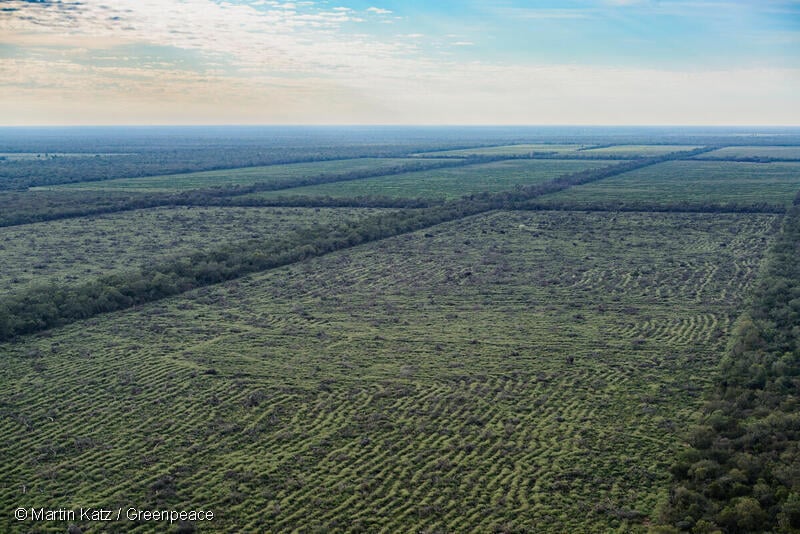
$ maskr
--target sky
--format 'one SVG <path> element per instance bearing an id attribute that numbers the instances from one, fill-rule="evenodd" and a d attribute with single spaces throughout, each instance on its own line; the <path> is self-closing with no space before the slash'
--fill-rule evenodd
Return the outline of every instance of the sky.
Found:
<path id="1" fill-rule="evenodd" d="M 257 0 L 0 0 L 0 125 L 244 124 L 739 125 L 800 125 L 800 0 L 575 0 L 557 1 L 483 0 L 323 0 L 290 2 Z"/>

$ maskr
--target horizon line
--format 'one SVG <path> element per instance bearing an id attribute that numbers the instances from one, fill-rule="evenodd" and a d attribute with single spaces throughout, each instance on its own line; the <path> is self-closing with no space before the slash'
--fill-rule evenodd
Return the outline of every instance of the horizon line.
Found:
<path id="1" fill-rule="evenodd" d="M 197 124 L 175 123 L 135 124 L 101 124 L 0 124 L 0 128 L 152 128 L 166 127 L 193 128 L 236 127 L 243 128 L 294 127 L 343 128 L 351 127 L 366 128 L 370 127 L 419 128 L 535 128 L 558 127 L 585 128 L 760 128 L 800 129 L 800 124 L 716 124 L 712 123 L 702 124 L 602 124 L 560 123 L 537 124 L 533 123 L 523 124 L 482 123 L 462 124 L 441 124 L 377 123 L 339 123 L 335 124 L 321 123 L 261 123 L 257 124 L 243 123 L 219 123 Z"/>

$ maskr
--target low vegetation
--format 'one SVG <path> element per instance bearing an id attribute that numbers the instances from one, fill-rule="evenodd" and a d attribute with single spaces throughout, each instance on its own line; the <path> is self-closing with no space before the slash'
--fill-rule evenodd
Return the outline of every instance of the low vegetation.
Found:
<path id="1" fill-rule="evenodd" d="M 233 279 L 243 275 L 285 265 L 311 257 L 408 232 L 490 210 L 514 206 L 543 195 L 659 162 L 663 157 L 619 164 L 615 166 L 582 171 L 537 185 L 517 187 L 513 192 L 483 194 L 420 210 L 402 210 L 350 222 L 304 229 L 274 238 L 249 240 L 222 246 L 210 251 L 193 253 L 150 264 L 121 274 L 110 274 L 89 281 L 67 286 L 43 284 L 30 287 L 0 302 L 0 340 L 35 332 L 98 314 L 122 309 L 183 292 L 198 287 Z"/>
<path id="2" fill-rule="evenodd" d="M 312 184 L 347 180 L 409 172 L 424 169 L 459 164 L 459 159 L 444 161 L 433 159 L 370 158 L 338 160 L 265 166 L 169 175 L 87 182 L 51 187 L 56 190 L 89 190 L 158 192 L 163 191 L 182 191 L 194 189 L 223 188 L 234 186 L 246 186 L 255 184 L 264 189 L 282 189 Z"/>
<path id="3" fill-rule="evenodd" d="M 613 145 L 597 148 L 588 148 L 583 151 L 583 155 L 588 156 L 598 156 L 602 155 L 633 158 L 636 157 L 650 157 L 668 154 L 700 148 L 700 146 L 672 145 Z"/>
<path id="4" fill-rule="evenodd" d="M 0 249 L 5 267 L 0 274 L 0 296 L 8 297 L 37 285 L 69 286 L 102 276 L 134 269 L 138 266 L 151 265 L 175 256 L 214 250 L 228 243 L 258 239 L 268 241 L 303 228 L 339 223 L 377 214 L 376 210 L 366 209 L 249 208 L 181 207 L 135 210 L 96 216 L 58 220 L 28 225 L 0 228 Z"/>
<path id="5" fill-rule="evenodd" d="M 201 506 L 220 512 L 210 531 L 406 531 L 643 531 L 662 493 L 685 420 L 696 411 L 742 296 L 757 274 L 760 254 L 777 221 L 776 216 L 493 212 L 336 253 L 2 345 L 7 364 L 2 369 L 0 437 L 6 460 L 0 500 L 12 508 L 23 502 L 76 505 Z M 108 531 L 146 532 L 152 526 L 108 524 Z"/>
<path id="6" fill-rule="evenodd" d="M 590 208 L 595 205 L 651 206 L 656 205 L 720 206 L 732 209 L 749 208 L 773 210 L 777 207 L 788 208 L 800 186 L 800 163 L 779 162 L 762 164 L 720 161 L 697 161 L 685 160 L 664 162 L 654 166 L 640 169 L 587 185 L 560 192 L 541 200 L 544 205 L 551 202 L 557 205 L 568 203 L 577 208 Z"/>
<path id="7" fill-rule="evenodd" d="M 570 144 L 549 144 L 541 143 L 539 144 L 522 144 L 484 147 L 465 149 L 421 153 L 414 156 L 431 157 L 459 157 L 479 155 L 482 156 L 526 156 L 533 157 L 541 155 L 561 154 L 565 154 L 565 157 L 570 157 L 577 151 L 594 145 Z"/>
<path id="8" fill-rule="evenodd" d="M 737 146 L 735 147 L 726 147 L 698 156 L 697 159 L 713 159 L 743 161 L 800 161 L 800 147 L 796 146 Z"/>
<path id="9" fill-rule="evenodd" d="M 472 193 L 504 191 L 515 187 L 539 184 L 561 176 L 595 168 L 609 167 L 617 163 L 573 160 L 546 160 L 515 159 L 482 164 L 400 174 L 387 177 L 383 176 L 344 183 L 328 184 L 254 194 L 255 198 L 302 197 L 325 197 L 338 198 L 357 197 L 418 198 L 428 200 L 454 199 Z"/>

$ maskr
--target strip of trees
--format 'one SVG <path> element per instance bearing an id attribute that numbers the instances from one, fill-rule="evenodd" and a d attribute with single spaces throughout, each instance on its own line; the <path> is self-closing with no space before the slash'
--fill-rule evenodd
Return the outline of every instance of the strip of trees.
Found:
<path id="1" fill-rule="evenodd" d="M 485 163 L 505 158 L 475 156 L 467 158 L 434 162 L 430 160 L 411 161 L 386 168 L 323 173 L 279 182 L 266 182 L 247 185 L 229 185 L 169 193 L 161 192 L 141 192 L 60 190 L 14 191 L 0 192 L 0 226 L 8 226 L 163 206 L 178 205 L 219 206 L 313 206 L 420 207 L 442 204 L 423 200 L 393 199 L 378 197 L 364 197 L 354 200 L 313 199 L 289 196 L 279 199 L 234 198 L 266 191 L 287 190 L 298 187 L 343 181 L 349 181 L 433 169 Z"/>
<path id="2" fill-rule="evenodd" d="M 747 310 L 737 321 L 727 353 L 721 363 L 716 387 L 705 403 L 702 420 L 688 433 L 688 447 L 671 467 L 674 483 L 660 518 L 664 525 L 656 532 L 729 533 L 762 532 L 800 532 L 800 260 L 800 206 L 795 206 L 787 213 L 781 230 L 766 259 L 766 265 Z"/>
<path id="3" fill-rule="evenodd" d="M 121 192 L 63 191 L 0 192 L 0 227 L 27 224 L 46 221 L 95 215 L 101 214 L 171 205 L 175 204 L 174 195 L 160 193 L 148 194 Z"/>
<path id="4" fill-rule="evenodd" d="M 91 182 L 122 178 L 132 178 L 204 171 L 232 169 L 269 165 L 375 157 L 405 157 L 410 151 L 426 149 L 426 145 L 411 146 L 373 145 L 358 145 L 252 147 L 218 146 L 203 148 L 168 147 L 156 149 L 150 147 L 141 152 L 125 154 L 93 154 L 24 159 L 0 161 L 0 190 L 24 190 L 30 187 L 83 182 Z"/>
<path id="5" fill-rule="evenodd" d="M 310 228 L 268 241 L 255 240 L 228 245 L 209 252 L 200 252 L 172 259 L 124 273 L 107 275 L 82 284 L 71 286 L 45 285 L 33 287 L 19 294 L 4 299 L 0 306 L 0 339 L 6 340 L 18 335 L 27 334 L 90 317 L 96 314 L 119 310 L 184 292 L 199 287 L 217 283 L 372 241 L 416 230 L 484 211 L 488 207 L 475 203 L 454 203 L 440 208 L 421 210 L 407 210 L 374 216 L 358 221 Z"/>
<path id="6" fill-rule="evenodd" d="M 762 213 L 783 214 L 787 211 L 786 205 L 763 202 L 741 203 L 730 203 L 696 202 L 686 201 L 666 203 L 662 202 L 656 203 L 644 201 L 602 201 L 582 202 L 578 203 L 569 201 L 552 202 L 531 201 L 519 207 L 528 210 L 590 211 L 641 212 L 717 213 Z"/>
<path id="7" fill-rule="evenodd" d="M 591 169 L 563 176 L 546 183 L 520 187 L 507 192 L 475 194 L 437 206 L 418 209 L 400 210 L 349 222 L 305 229 L 276 239 L 247 241 L 224 246 L 212 251 L 196 253 L 147 266 L 121 274 L 112 274 L 81 284 L 66 287 L 54 285 L 35 286 L 0 302 L 0 340 L 5 340 L 87 318 L 100 313 L 118 310 L 181 293 L 199 287 L 229 280 L 251 273 L 266 270 L 357 245 L 417 230 L 495 209 L 513 209 L 536 197 L 594 181 L 670 159 L 670 155 L 644 160 L 638 160 L 598 169 Z"/>

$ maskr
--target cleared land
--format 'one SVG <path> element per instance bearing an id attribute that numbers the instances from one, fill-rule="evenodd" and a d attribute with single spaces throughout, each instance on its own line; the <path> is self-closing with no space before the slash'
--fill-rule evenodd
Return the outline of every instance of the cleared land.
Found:
<path id="1" fill-rule="evenodd" d="M 800 147 L 796 146 L 738 146 L 736 147 L 727 147 L 723 148 L 697 156 L 696 159 L 717 159 L 758 158 L 795 159 L 800 159 Z"/>
<path id="2" fill-rule="evenodd" d="M 565 174 L 617 164 L 601 161 L 565 160 L 508 160 L 467 166 L 406 173 L 383 177 L 379 177 L 258 193 L 239 198 L 270 198 L 294 196 L 348 198 L 366 196 L 402 198 L 451 199 L 474 193 L 512 189 L 517 185 L 529 185 L 541 183 Z"/>
<path id="3" fill-rule="evenodd" d="M 613 146 L 593 149 L 587 149 L 581 152 L 588 156 L 597 155 L 602 155 L 626 157 L 642 157 L 657 156 L 676 152 L 696 149 L 701 147 L 696 145 L 617 145 Z"/>
<path id="4" fill-rule="evenodd" d="M 618 203 L 656 205 L 667 205 L 685 203 L 701 205 L 751 206 L 763 204 L 779 206 L 789 206 L 800 188 L 800 163 L 781 162 L 765 163 L 732 162 L 722 161 L 687 161 L 670 161 L 647 167 L 543 197 L 537 201 L 541 204 L 554 203 L 572 203 L 578 209 L 596 204 Z"/>
<path id="5" fill-rule="evenodd" d="M 566 153 L 573 153 L 580 149 L 583 149 L 593 145 L 571 144 L 542 144 L 523 144 L 499 146 L 464 149 L 421 153 L 414 156 L 434 157 L 439 156 L 449 157 L 456 156 L 493 156 L 504 155 L 513 156 L 537 154 Z"/>
<path id="6" fill-rule="evenodd" d="M 12 293 L 35 283 L 56 283 L 71 284 L 103 274 L 135 267 L 175 255 L 210 249 L 221 244 L 250 239 L 262 239 L 317 224 L 325 224 L 364 217 L 379 212 L 372 209 L 256 208 L 236 208 L 182 207 L 145 209 L 98 216 L 77 218 L 0 228 L 0 295 Z"/>
<path id="7" fill-rule="evenodd" d="M 0 347 L 5 359 L 0 371 L 0 445 L 4 451 L 0 497 L 4 509 L 56 502 L 64 506 L 214 509 L 216 520 L 199 531 L 474 531 L 597 532 L 642 530 L 668 480 L 667 468 L 711 378 L 733 317 L 756 274 L 762 253 L 779 220 L 770 215 L 580 214 L 561 212 L 500 212 L 466 219 L 334 254 L 125 312 L 107 315 Z M 153 526 L 110 523 L 110 531 L 150 532 Z M 21 527 L 4 516 L 8 530 Z"/>
<path id="8" fill-rule="evenodd" d="M 234 169 L 145 177 L 86 182 L 47 187 L 47 189 L 130 191 L 152 192 L 157 191 L 174 191 L 222 186 L 247 185 L 258 183 L 265 183 L 277 185 L 290 185 L 298 179 L 322 175 L 340 174 L 344 175 L 355 172 L 396 168 L 405 164 L 424 165 L 425 161 L 418 158 L 357 158 L 351 159 L 275 165 Z M 429 162 L 433 165 L 438 162 L 434 161 Z"/>

